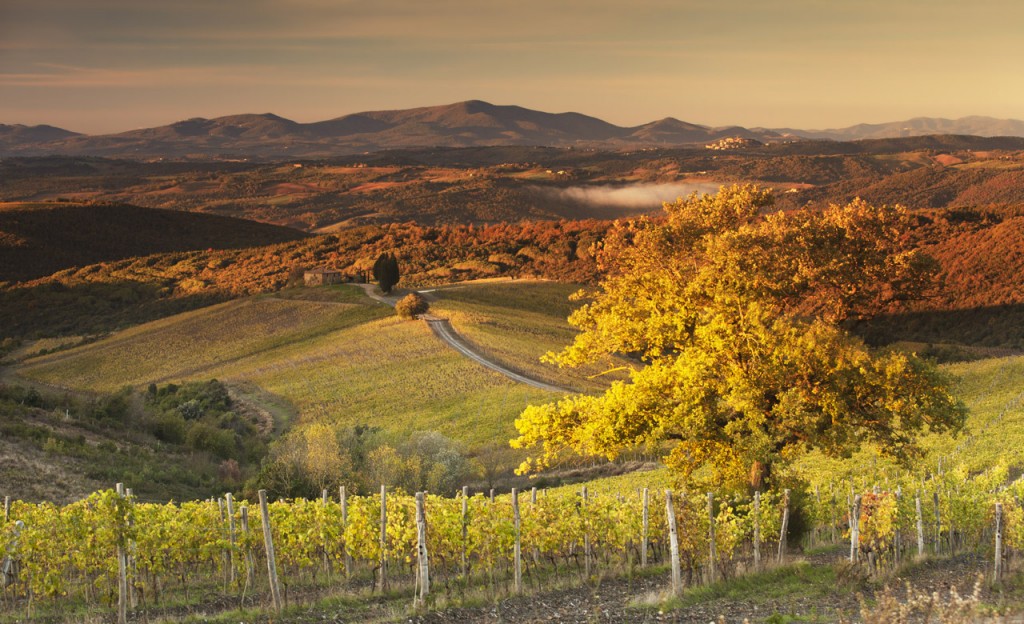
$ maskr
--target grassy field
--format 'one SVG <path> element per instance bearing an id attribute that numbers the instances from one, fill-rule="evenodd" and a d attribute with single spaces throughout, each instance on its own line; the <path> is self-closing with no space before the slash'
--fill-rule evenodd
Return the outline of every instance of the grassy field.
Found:
<path id="1" fill-rule="evenodd" d="M 580 286 L 553 282 L 500 281 L 438 288 L 430 293 L 434 300 L 431 304 L 432 313 L 449 319 L 454 328 L 480 351 L 520 372 L 549 383 L 560 384 L 581 392 L 600 392 L 616 375 L 606 375 L 590 378 L 622 363 L 611 361 L 578 369 L 562 369 L 539 360 L 548 351 L 558 351 L 571 342 L 576 332 L 565 320 L 578 303 L 569 301 L 569 297 Z"/>
<path id="2" fill-rule="evenodd" d="M 216 377 L 221 370 L 240 361 L 251 362 L 272 356 L 279 348 L 313 344 L 331 334 L 390 314 L 384 306 L 358 305 L 341 305 L 319 302 L 288 301 L 270 297 L 256 297 L 226 303 L 141 325 L 86 346 L 27 360 L 21 371 L 24 376 L 53 384 L 97 391 L 114 391 L 126 385 L 143 386 L 147 384 Z"/>
<path id="3" fill-rule="evenodd" d="M 95 343 L 23 361 L 16 373 L 39 382 L 82 390 L 111 391 L 122 387 L 215 378 L 234 384 L 247 384 L 288 402 L 301 421 L 316 418 L 344 425 L 372 425 L 401 438 L 416 430 L 436 430 L 473 448 L 505 444 L 514 433 L 513 419 L 529 403 L 553 400 L 557 395 L 517 384 L 458 355 L 434 337 L 424 323 L 400 321 L 385 307 L 351 288 L 286 292 L 284 297 L 263 296 L 239 300 L 135 327 Z"/>
<path id="4" fill-rule="evenodd" d="M 27 359 L 15 369 L 19 375 L 48 384 L 93 391 L 113 391 L 122 387 L 214 378 L 251 389 L 256 401 L 271 402 L 275 416 L 288 411 L 302 420 L 323 419 L 342 425 L 372 425 L 401 438 L 416 430 L 436 430 L 473 448 L 503 447 L 514 434 L 513 420 L 527 404 L 555 400 L 557 395 L 516 384 L 459 356 L 431 335 L 424 323 L 399 321 L 388 308 L 371 300 L 355 287 L 335 287 L 327 289 L 291 289 L 278 295 L 243 299 L 139 326 L 90 344 Z M 539 361 L 541 355 L 569 343 L 575 331 L 564 321 L 573 307 L 567 298 L 576 287 L 560 283 L 516 281 L 468 284 L 432 291 L 432 312 L 450 318 L 454 327 L 480 350 L 515 369 L 548 382 L 588 392 L 599 392 L 610 376 L 587 379 L 600 370 L 562 370 Z M 1024 355 L 944 365 L 944 369 L 957 378 L 957 389 L 969 408 L 968 432 L 956 439 L 938 435 L 924 439 L 925 458 L 915 462 L 915 471 L 935 470 L 941 458 L 945 466 L 963 463 L 975 471 L 991 465 L 1001 456 L 1020 466 L 1024 461 Z M 895 466 L 868 450 L 846 460 L 833 460 L 813 455 L 799 464 L 799 472 L 817 481 L 855 476 L 880 479 Z"/>
<path id="5" fill-rule="evenodd" d="M 599 391 L 610 376 L 592 380 L 587 377 L 601 371 L 598 367 L 585 371 L 561 370 L 538 360 L 545 352 L 559 349 L 570 341 L 575 331 L 564 322 L 574 305 L 567 298 L 577 288 L 571 285 L 547 282 L 497 282 L 455 286 L 435 291 L 431 310 L 442 316 L 448 316 L 455 327 L 481 350 L 535 377 L 546 380 L 562 379 L 573 388 L 583 391 Z M 1024 356 L 982 358 L 976 361 L 942 365 L 953 378 L 956 390 L 969 409 L 967 432 L 956 438 L 934 435 L 923 439 L 924 458 L 914 463 L 915 471 L 937 470 L 940 460 L 946 468 L 963 463 L 972 471 L 980 471 L 992 465 L 1001 457 L 1018 466 L 1024 465 Z M 851 475 L 879 480 L 896 468 L 895 462 L 878 459 L 874 450 L 867 449 L 850 459 L 832 460 L 813 454 L 798 465 L 799 473 L 814 481 L 825 481 Z M 664 474 L 652 473 L 648 476 L 660 487 L 667 480 Z M 612 483 L 634 480 L 628 477 L 613 478 Z"/>
<path id="6" fill-rule="evenodd" d="M 1018 468 L 1024 467 L 1024 355 L 942 365 L 942 369 L 955 377 L 955 390 L 968 408 L 967 430 L 956 438 L 946 435 L 926 435 L 922 440 L 923 457 L 912 461 L 909 469 L 915 474 L 933 473 L 941 467 L 949 469 L 962 464 L 970 473 L 980 472 L 1003 460 Z M 853 478 L 859 483 L 863 480 L 873 483 L 883 483 L 886 475 L 900 469 L 894 461 L 879 458 L 873 449 L 865 449 L 848 459 L 830 459 L 813 452 L 797 463 L 798 472 L 813 483 L 826 483 Z"/>

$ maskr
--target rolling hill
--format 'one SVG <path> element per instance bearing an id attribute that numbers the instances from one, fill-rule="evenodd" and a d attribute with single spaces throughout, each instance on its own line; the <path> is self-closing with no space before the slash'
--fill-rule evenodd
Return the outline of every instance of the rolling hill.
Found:
<path id="1" fill-rule="evenodd" d="M 736 127 L 714 128 L 667 119 L 635 127 L 621 127 L 577 112 L 548 113 L 510 105 L 502 106 L 474 100 L 446 105 L 400 110 L 362 112 L 304 125 L 269 113 L 234 115 L 212 119 L 194 118 L 159 127 L 98 136 L 72 135 L 51 137 L 24 133 L 0 144 L 0 156 L 56 154 L 118 156 L 134 158 L 209 156 L 242 156 L 268 158 L 318 157 L 402 148 L 431 146 L 450 147 L 532 145 L 556 146 L 627 147 L 693 145 L 733 135 L 771 141 L 780 135 L 769 130 L 752 130 Z"/>
<path id="2" fill-rule="evenodd" d="M 1024 136 L 1024 121 L 1013 119 L 1000 119 L 983 116 L 969 116 L 956 119 L 920 117 L 899 121 L 871 124 L 864 123 L 842 128 L 819 130 L 804 130 L 789 128 L 774 129 L 775 132 L 811 139 L 823 139 L 841 141 L 934 135 L 970 135 L 987 137 L 1006 136 Z"/>
<path id="3" fill-rule="evenodd" d="M 474 449 L 505 440 L 513 434 L 512 419 L 528 402 L 552 399 L 552 393 L 520 385 L 459 355 L 434 337 L 425 323 L 401 321 L 385 306 L 340 288 L 341 301 L 319 301 L 266 296 L 241 299 L 137 326 L 91 344 L 26 359 L 16 372 L 34 381 L 63 386 L 80 391 L 109 392 L 122 387 L 216 378 L 230 384 L 254 384 L 293 407 L 299 423 L 325 418 L 334 424 L 347 426 L 366 425 L 383 428 L 390 436 L 401 437 L 418 430 L 435 430 Z M 515 284 L 510 295 L 474 312 L 500 318 L 507 307 L 516 310 L 524 292 L 537 292 L 541 305 L 534 304 L 534 315 L 550 327 L 534 329 L 522 324 L 522 311 L 507 325 L 490 330 L 499 337 L 479 337 L 483 342 L 503 345 L 505 356 L 517 361 L 538 359 L 545 349 L 559 347 L 568 329 L 559 306 L 542 305 L 554 299 L 564 301 L 571 286 Z M 587 382 L 579 375 L 567 375 L 550 367 L 548 374 L 573 385 Z M 515 335 L 525 331 L 536 335 L 532 342 Z M 161 358 L 150 357 L 155 350 L 161 352 Z"/>
<path id="4" fill-rule="evenodd" d="M 228 217 L 116 204 L 55 203 L 16 203 L 0 204 L 0 281 L 24 281 L 46 276 L 64 269 L 152 254 L 213 249 L 233 249 L 262 246 L 301 239 L 308 235 L 292 229 Z"/>
<path id="5" fill-rule="evenodd" d="M 471 454 L 497 454 L 509 466 L 515 453 L 497 449 L 513 434 L 512 420 L 526 405 L 556 399 L 557 395 L 510 382 L 448 349 L 420 322 L 402 322 L 353 287 L 294 289 L 272 296 L 246 298 L 144 324 L 78 347 L 33 355 L 31 346 L 18 356 L 13 372 L 38 384 L 81 392 L 111 392 L 128 385 L 136 388 L 217 378 L 233 388 L 248 388 L 248 400 L 273 400 L 272 409 L 285 410 L 292 427 L 325 420 L 339 427 L 367 426 L 379 428 L 388 439 L 396 442 L 416 431 L 434 430 L 461 443 Z M 586 377 L 591 371 L 567 371 L 537 363 L 538 354 L 566 344 L 573 332 L 564 319 L 572 286 L 563 284 L 508 282 L 453 286 L 433 293 L 435 310 L 452 318 L 454 324 L 477 348 L 511 365 L 571 387 L 600 392 L 602 386 Z M 962 460 L 978 468 L 1017 442 L 1024 431 L 1020 410 L 1005 410 L 1021 394 L 1017 383 L 1024 360 L 1020 355 L 943 365 L 959 378 L 958 389 L 970 408 L 970 439 L 954 440 L 934 435 L 925 442 L 929 463 L 968 445 L 973 453 Z M 867 451 L 850 461 L 814 460 L 840 476 L 858 472 L 871 453 Z M 163 355 L 158 360 L 148 356 L 156 349 Z"/>
<path id="6" fill-rule="evenodd" d="M 0 123 L 0 149 L 28 143 L 42 143 L 61 140 L 82 135 L 74 132 L 48 125 L 27 126 L 19 124 L 9 125 Z"/>
<path id="7" fill-rule="evenodd" d="M 271 113 L 231 115 L 212 119 L 193 118 L 162 126 L 103 135 L 88 136 L 49 126 L 0 125 L 0 157 L 55 154 L 105 156 L 138 159 L 171 158 L 245 158 L 278 159 L 327 157 L 402 148 L 508 146 L 581 147 L 611 149 L 698 146 L 724 138 L 739 137 L 772 143 L 805 140 L 840 142 L 939 135 L 970 135 L 984 137 L 1024 136 L 1024 121 L 977 116 L 952 119 L 922 117 L 901 121 L 822 130 L 747 128 L 735 125 L 712 127 L 683 121 L 670 117 L 631 127 L 618 126 L 578 112 L 550 113 L 513 105 L 496 105 L 476 99 L 452 104 L 397 110 L 366 111 L 310 123 L 299 123 Z"/>

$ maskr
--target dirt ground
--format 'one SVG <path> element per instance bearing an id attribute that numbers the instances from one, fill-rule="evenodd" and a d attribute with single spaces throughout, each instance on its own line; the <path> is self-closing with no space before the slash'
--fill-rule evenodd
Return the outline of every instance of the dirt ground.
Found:
<path id="1" fill-rule="evenodd" d="M 838 621 L 842 615 L 848 620 L 857 618 L 860 602 L 856 591 L 837 591 L 828 598 L 808 598 L 799 596 L 755 603 L 721 599 L 712 600 L 665 611 L 659 610 L 657 597 L 668 595 L 668 579 L 648 578 L 637 580 L 618 579 L 605 581 L 598 586 L 562 590 L 506 599 L 488 607 L 448 609 L 402 620 L 420 624 L 518 623 L 541 623 L 552 622 L 580 624 L 623 622 L 720 623 L 763 622 L 768 619 L 780 622 L 798 621 L 821 622 Z M 945 598 L 955 586 L 961 595 L 970 594 L 979 575 L 987 571 L 987 562 L 974 555 L 963 555 L 947 559 L 930 560 L 913 567 L 904 575 L 896 575 L 882 585 L 866 584 L 861 591 L 867 599 L 886 586 L 893 588 L 897 596 L 903 596 L 907 581 L 918 591 L 937 592 Z M 984 587 L 982 600 L 987 603 L 999 603 L 1002 599 Z M 811 565 L 822 565 L 836 560 L 835 554 L 812 558 Z"/>

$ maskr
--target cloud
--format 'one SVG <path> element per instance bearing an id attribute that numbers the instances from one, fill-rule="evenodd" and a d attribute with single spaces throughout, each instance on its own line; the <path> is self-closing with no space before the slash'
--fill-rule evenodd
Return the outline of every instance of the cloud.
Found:
<path id="1" fill-rule="evenodd" d="M 669 202 L 696 192 L 701 193 L 712 193 L 718 191 L 720 184 L 710 183 L 645 183 L 622 186 L 579 186 L 564 188 L 536 187 L 538 191 L 566 202 L 594 205 L 638 209 L 660 207 L 663 202 Z"/>
<path id="2" fill-rule="evenodd" d="M 97 68 L 45 63 L 36 63 L 33 71 L 17 72 L 0 72 L 0 86 L 38 88 L 162 88 L 252 86 L 267 86 L 268 76 L 273 75 L 273 87 L 380 88 L 393 84 L 395 80 L 379 76 L 326 76 L 291 71 L 265 66 L 244 66 L 228 65 L 206 66 L 176 66 L 138 69 L 106 67 Z"/>

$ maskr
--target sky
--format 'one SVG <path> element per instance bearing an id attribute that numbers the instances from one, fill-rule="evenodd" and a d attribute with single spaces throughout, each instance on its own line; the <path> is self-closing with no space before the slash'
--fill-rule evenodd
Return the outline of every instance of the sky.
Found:
<path id="1" fill-rule="evenodd" d="M 552 112 L 577 111 L 628 127 L 671 116 L 691 123 L 816 129 L 901 120 L 916 116 L 1024 118 L 1024 85 L 1018 64 L 1024 57 L 1024 2 L 1015 0 L 137 0 L 0 0 L 0 123 L 49 124 L 92 135 L 162 125 L 187 118 L 270 112 L 301 122 L 319 121 L 361 111 L 412 108 L 476 99 Z"/>

